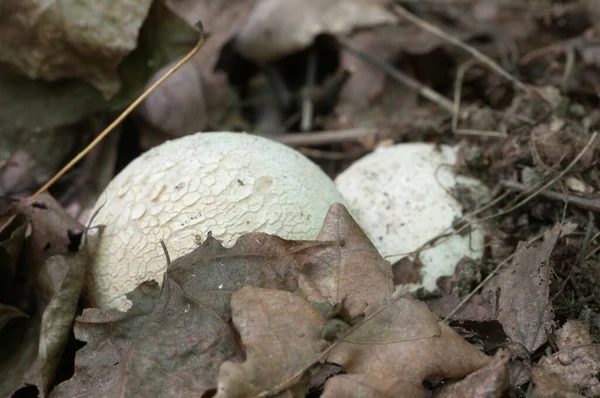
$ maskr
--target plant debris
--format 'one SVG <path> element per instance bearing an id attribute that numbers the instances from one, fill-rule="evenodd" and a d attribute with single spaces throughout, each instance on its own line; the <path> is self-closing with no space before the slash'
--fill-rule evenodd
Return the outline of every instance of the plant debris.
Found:
<path id="1" fill-rule="evenodd" d="M 481 0 L 446 2 L 239 0 L 156 0 L 115 5 L 0 0 L 0 250 L 0 396 L 232 396 L 581 397 L 600 397 L 600 223 L 599 55 L 597 45 L 600 30 L 598 2 L 573 0 L 536 2 Z M 468 200 L 459 189 L 449 192 L 463 208 L 449 233 L 467 236 L 474 224 L 485 232 L 482 259 L 460 259 L 453 274 L 436 280 L 437 291 L 398 295 L 393 286 L 422 278 L 422 264 L 407 257 L 391 264 L 378 253 L 348 209 L 339 204 L 332 206 L 318 238 L 297 242 L 261 233 L 247 233 L 228 249 L 212 237 L 186 255 L 171 260 L 161 285 L 148 280 L 127 295 L 134 305 L 126 312 L 90 308 L 84 276 L 94 249 L 86 240 L 91 208 L 110 179 L 147 148 L 199 131 L 242 131 L 268 137 L 294 147 L 315 162 L 333 179 L 364 155 L 380 147 L 411 141 L 459 147 L 453 172 L 482 180 L 491 194 L 484 204 Z M 55 184 L 48 195 L 30 197 L 138 96 L 144 87 L 149 87 L 197 43 L 198 33 L 193 26 L 200 19 L 207 33 L 204 48 L 122 122 L 118 131 Z M 423 244 L 435 245 L 441 236 Z"/>

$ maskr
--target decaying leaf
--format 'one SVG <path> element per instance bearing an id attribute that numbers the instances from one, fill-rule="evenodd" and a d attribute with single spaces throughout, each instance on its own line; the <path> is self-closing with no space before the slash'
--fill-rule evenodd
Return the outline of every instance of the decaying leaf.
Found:
<path id="1" fill-rule="evenodd" d="M 57 368 L 70 335 L 74 318 L 76 314 L 77 306 L 84 284 L 86 267 L 90 260 L 86 244 L 77 253 L 64 255 L 57 255 L 47 259 L 46 266 L 49 270 L 48 274 L 56 278 L 57 285 L 52 289 L 54 293 L 43 311 L 39 345 L 39 362 L 44 394 L 48 392 L 54 381 Z"/>
<path id="2" fill-rule="evenodd" d="M 242 352 L 230 323 L 231 317 L 230 299 L 232 294 L 245 285 L 294 292 L 297 288 L 297 276 L 302 262 L 295 257 L 305 258 L 304 252 L 326 244 L 318 242 L 300 242 L 288 241 L 262 233 L 252 233 L 239 238 L 234 247 L 226 249 L 212 237 L 207 238 L 203 244 L 191 253 L 172 262 L 165 275 L 162 291 L 148 286 L 137 289 L 131 298 L 133 306 L 127 313 L 111 310 L 87 309 L 75 322 L 75 337 L 88 343 L 77 353 L 75 376 L 55 389 L 55 396 L 71 396 L 91 389 L 105 395 L 112 395 L 124 391 L 133 396 L 143 397 L 148 396 L 199 395 L 216 388 L 218 367 L 226 360 L 241 360 Z"/>
<path id="3" fill-rule="evenodd" d="M 205 31 L 210 33 L 210 38 L 206 40 L 200 53 L 154 91 L 140 106 L 136 112 L 143 120 L 145 125 L 171 136 L 180 136 L 212 128 L 217 125 L 227 111 L 232 89 L 224 72 L 215 69 L 219 55 L 223 47 L 234 35 L 252 5 L 253 0 L 223 0 L 217 1 L 167 0 L 165 5 L 177 15 L 192 25 L 201 20 L 204 26 Z M 169 63 L 153 77 L 154 81 L 173 65 Z M 164 139 L 164 135 L 154 134 Z"/>
<path id="4" fill-rule="evenodd" d="M 29 243 L 31 250 L 30 255 L 40 261 L 54 254 L 60 254 L 77 251 L 79 247 L 80 241 L 84 228 L 80 223 L 72 219 L 64 209 L 53 197 L 46 193 L 35 197 L 28 198 L 18 203 L 17 208 L 18 211 L 28 216 L 31 221 L 32 227 L 32 233 Z"/>
<path id="5" fill-rule="evenodd" d="M 217 398 L 250 397 L 266 392 L 285 383 L 297 390 L 308 390 L 307 379 L 298 384 L 306 369 L 315 363 L 328 344 L 321 335 L 321 330 L 325 324 L 325 319 L 319 314 L 302 298 L 289 292 L 245 287 L 233 294 L 231 303 L 233 322 L 240 335 L 247 359 L 244 363 L 226 362 L 220 366 Z"/>
<path id="6" fill-rule="evenodd" d="M 4 327 L 13 319 L 23 317 L 27 318 L 28 316 L 24 312 L 17 308 L 13 306 L 0 303 L 0 333 Z"/>
<path id="7" fill-rule="evenodd" d="M 236 41 L 237 50 L 246 58 L 259 62 L 267 62 L 285 56 L 309 46 L 317 35 L 326 33 L 333 34 L 342 34 L 347 33 L 355 29 L 394 22 L 397 18 L 384 7 L 390 1 L 384 0 L 371 1 L 367 0 L 352 1 L 334 0 L 287 1 L 277 0 L 262 0 L 257 2 L 239 31 Z"/>
<path id="8" fill-rule="evenodd" d="M 114 310 L 87 309 L 75 322 L 75 337 L 87 343 L 77 354 L 75 374 L 73 378 L 57 386 L 52 395 L 59 397 L 77 395 L 89 390 L 102 395 L 158 396 L 195 395 L 217 392 L 218 396 L 236 397 L 283 393 L 287 396 L 306 393 L 310 380 L 308 372 L 322 359 L 342 365 L 348 376 L 372 386 L 383 378 L 391 380 L 399 373 L 412 375 L 408 380 L 396 380 L 397 388 L 422 392 L 421 382 L 427 376 L 461 377 L 485 364 L 489 358 L 466 342 L 428 310 L 425 305 L 407 297 L 390 303 L 391 266 L 380 257 L 344 207 L 338 204 L 331 207 L 317 241 L 289 241 L 262 233 L 251 233 L 240 237 L 233 248 L 225 248 L 211 236 L 194 251 L 176 260 L 167 267 L 162 290 L 151 284 L 143 284 L 128 296 L 133 302 L 133 307 L 125 313 Z M 329 322 L 342 322 L 335 311 L 322 311 L 315 297 L 327 297 L 331 307 L 340 307 L 352 323 L 368 317 L 343 341 L 325 358 L 326 350 L 332 340 L 325 340 Z M 306 294 L 305 285 L 313 286 L 312 294 Z M 312 277 L 326 279 L 322 281 L 310 281 Z"/>
<path id="9" fill-rule="evenodd" d="M 111 93 L 109 101 L 103 97 L 100 91 L 85 81 L 72 78 L 55 81 L 35 80 L 12 73 L 3 73 L 4 69 L 0 67 L 0 128 L 4 134 L 19 134 L 25 131 L 35 131 L 42 132 L 50 128 L 72 124 L 100 111 L 120 109 L 130 104 L 140 93 L 147 82 L 159 69 L 188 52 L 198 41 L 198 32 L 167 9 L 161 0 L 157 0 L 141 15 L 142 20 L 127 26 L 107 23 L 114 28 L 109 31 L 117 35 L 130 31 L 137 26 L 133 38 L 134 49 L 117 48 L 125 57 L 114 66 L 108 88 Z M 86 33 L 90 39 L 102 39 L 101 34 L 105 28 L 87 26 L 78 27 L 81 21 L 72 13 L 79 12 L 86 6 L 69 6 L 69 26 L 75 25 L 80 29 L 90 29 Z M 98 55 L 107 43 L 97 43 L 86 50 L 91 55 L 80 58 L 95 67 Z M 7 15 L 13 18 L 12 9 L 20 10 L 19 1 L 11 0 L 1 3 L 10 11 Z M 59 18 L 60 4 L 50 8 L 47 17 L 53 17 L 55 22 L 60 22 Z M 119 1 L 120 6 L 114 9 L 142 7 L 144 3 L 138 5 L 128 4 Z M 101 72 L 96 69 L 81 69 L 82 74 L 88 73 L 92 76 Z M 110 14 L 96 14 L 100 19 L 95 22 L 103 24 L 103 18 L 110 18 Z M 21 28 L 17 42 L 23 42 L 27 37 Z M 99 7 L 114 8 L 112 3 L 103 3 Z M 86 62 L 77 68 L 89 68 Z M 60 24 L 53 27 L 60 30 L 64 28 Z M 54 54 L 59 60 L 63 52 Z M 143 20 L 144 23 L 138 33 L 139 25 Z M 0 13 L 4 18 L 5 12 L 0 9 Z M 24 52 L 24 56 L 32 56 L 28 52 Z M 123 21 L 118 18 L 123 24 L 127 25 L 127 20 Z M 42 3 L 30 0 L 29 3 Z M 82 2 L 72 1 L 73 5 Z M 39 40 L 47 38 L 42 35 Z M 117 45 L 123 42 L 116 40 Z M 59 51 L 54 47 L 52 51 Z M 82 42 L 76 45 L 86 44 Z"/>
<path id="10" fill-rule="evenodd" d="M 314 289 L 310 286 L 315 286 L 321 296 L 332 305 L 342 305 L 351 320 L 363 315 L 368 315 L 384 304 L 388 302 L 394 290 L 393 277 L 390 263 L 382 258 L 368 238 L 342 204 L 333 204 L 330 208 L 318 237 L 318 241 L 338 243 L 321 250 L 308 259 L 303 268 L 302 287 L 309 301 L 321 301 L 314 294 Z"/>
<path id="11" fill-rule="evenodd" d="M 534 388 L 533 397 L 543 398 L 552 397 L 596 397 L 600 396 L 600 382 L 597 376 L 600 369 L 600 347 L 593 343 L 586 326 L 576 321 L 567 321 L 563 327 L 556 332 L 557 337 L 556 342 L 559 351 L 552 355 L 543 357 L 534 368 L 533 373 Z"/>
<path id="12" fill-rule="evenodd" d="M 50 195 L 45 194 L 33 199 L 24 200 L 15 205 L 13 222 L 20 220 L 21 225 L 13 229 L 13 233 L 24 234 L 25 227 L 31 223 L 31 232 L 24 242 L 21 237 L 22 252 L 20 256 L 16 246 L 2 254 L 19 257 L 13 259 L 17 277 L 12 280 L 8 278 L 8 294 L 5 300 L 12 305 L 12 316 L 0 331 L 4 343 L 0 357 L 0 377 L 3 381 L 0 388 L 0 395 L 7 395 L 26 385 L 33 385 L 43 394 L 47 393 L 55 377 L 57 367 L 68 339 L 84 279 L 86 259 L 81 257 L 85 253 L 77 253 L 70 256 L 80 261 L 65 263 L 56 262 L 63 257 L 55 257 L 53 261 L 47 261 L 50 254 L 62 254 L 78 251 L 83 226 L 71 218 Z M 1 269 L 7 264 L 3 260 Z"/>
<path id="13" fill-rule="evenodd" d="M 523 242 L 519 243 L 513 260 L 510 266 L 501 271 L 488 289 L 498 289 L 499 297 L 497 305 L 498 311 L 497 319 L 501 322 L 508 337 L 514 342 L 520 343 L 530 352 L 534 351 L 546 342 L 553 320 L 553 312 L 549 296 L 551 277 L 550 257 L 561 233 L 561 225 L 557 224 L 545 233 L 543 242 L 537 246 L 529 245 Z"/>
<path id="14" fill-rule="evenodd" d="M 461 398 L 465 397 L 474 398 L 500 398 L 504 396 L 509 386 L 508 363 L 510 356 L 507 351 L 499 350 L 488 364 L 480 369 L 472 373 L 463 379 L 457 382 L 451 382 L 447 384 L 436 394 L 436 398 Z"/>
<path id="15" fill-rule="evenodd" d="M 108 98 L 114 96 L 121 86 L 117 68 L 124 57 L 136 47 L 139 30 L 149 11 L 152 0 L 137 1 L 101 2 L 18 0 L 5 0 L 0 5 L 0 51 L 0 61 L 13 66 L 28 78 L 55 81 L 62 79 L 80 79 L 93 85 Z"/>
<path id="16" fill-rule="evenodd" d="M 11 295 L 17 272 L 17 264 L 20 252 L 23 246 L 27 226 L 29 222 L 28 217 L 22 214 L 15 214 L 10 216 L 3 224 L 0 224 L 0 303 L 7 303 L 14 299 Z"/>
<path id="17" fill-rule="evenodd" d="M 361 327 L 356 327 L 327 357 L 327 361 L 341 365 L 347 374 L 335 376 L 326 382 L 323 397 L 355 396 L 357 388 L 364 394 L 374 396 L 408 398 L 425 397 L 423 381 L 430 377 L 458 378 L 475 371 L 489 362 L 489 358 L 460 337 L 428 309 L 423 303 L 408 297 L 401 297 L 388 305 Z"/>

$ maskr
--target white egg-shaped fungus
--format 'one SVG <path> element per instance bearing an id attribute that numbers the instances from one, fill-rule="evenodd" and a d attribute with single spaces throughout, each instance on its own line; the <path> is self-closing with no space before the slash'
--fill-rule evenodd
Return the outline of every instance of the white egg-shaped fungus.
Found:
<path id="1" fill-rule="evenodd" d="M 174 259 L 188 253 L 205 240 L 209 231 L 227 247 L 233 246 L 238 237 L 246 233 L 258 231 L 276 235 L 286 239 L 314 239 L 318 234 L 330 205 L 343 200 L 332 181 L 319 167 L 297 151 L 284 145 L 262 137 L 241 133 L 214 132 L 194 134 L 166 142 L 147 151 L 127 165 L 108 185 L 97 201 L 92 214 L 97 211 L 92 225 L 105 225 L 103 232 L 90 235 L 91 247 L 95 247 L 95 253 L 87 280 L 88 295 L 94 305 L 103 308 L 113 307 L 124 311 L 132 305 L 125 295 L 143 282 L 152 279 L 162 283 L 166 260 L 160 241 L 164 241 L 170 257 Z"/>
<path id="2" fill-rule="evenodd" d="M 466 232 L 452 234 L 454 222 L 463 216 L 462 206 L 452 192 L 458 185 L 466 187 L 473 198 L 484 200 L 489 194 L 485 186 L 473 178 L 458 176 L 453 171 L 458 148 L 424 143 L 406 143 L 384 148 L 380 148 L 358 160 L 336 178 L 335 183 L 346 202 L 350 212 L 382 255 L 393 263 L 404 257 L 414 260 L 415 255 L 409 255 L 438 236 L 451 233 L 418 253 L 418 258 L 423 266 L 421 273 L 422 282 L 407 284 L 401 288 L 414 291 L 422 287 L 429 292 L 436 291 L 438 277 L 453 275 L 457 263 L 464 255 L 475 260 L 482 257 L 484 246 L 483 228 L 479 225 Z"/>

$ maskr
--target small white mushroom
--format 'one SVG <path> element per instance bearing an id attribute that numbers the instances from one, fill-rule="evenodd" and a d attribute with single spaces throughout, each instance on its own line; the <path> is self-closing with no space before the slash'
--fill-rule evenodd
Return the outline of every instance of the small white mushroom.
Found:
<path id="1" fill-rule="evenodd" d="M 435 237 L 452 229 L 453 222 L 463 215 L 462 207 L 449 191 L 459 183 L 481 198 L 487 196 L 487 190 L 478 180 L 454 175 L 452 168 L 456 161 L 457 148 L 443 145 L 438 146 L 424 143 L 407 143 L 379 149 L 357 161 L 335 179 L 335 183 L 347 203 L 350 212 L 382 255 L 393 263 L 421 247 Z M 463 256 L 478 259 L 482 257 L 484 240 L 482 229 L 478 227 L 463 235 L 457 234 L 419 253 L 419 259 L 423 265 L 422 274 L 422 283 L 408 285 L 403 288 L 414 291 L 422 287 L 431 292 L 437 290 L 436 282 L 439 277 L 453 275 L 457 263 Z"/>
<path id="2" fill-rule="evenodd" d="M 217 133 L 199 133 L 167 142 L 146 152 L 133 161 L 112 180 L 97 201 L 94 211 L 98 210 L 94 225 L 107 225 L 101 234 L 90 237 L 90 242 L 97 245 L 88 280 L 88 292 L 94 305 L 103 308 L 114 307 L 124 311 L 132 305 L 124 295 L 144 281 L 153 279 L 160 283 L 167 264 L 160 242 L 164 241 L 172 259 L 188 253 L 206 238 L 209 231 L 226 246 L 233 246 L 238 237 L 249 232 L 258 231 L 277 235 L 286 239 L 313 239 L 317 236 L 330 205 L 343 200 L 331 180 L 320 168 L 298 152 L 282 144 L 254 135 L 221 132 Z"/>

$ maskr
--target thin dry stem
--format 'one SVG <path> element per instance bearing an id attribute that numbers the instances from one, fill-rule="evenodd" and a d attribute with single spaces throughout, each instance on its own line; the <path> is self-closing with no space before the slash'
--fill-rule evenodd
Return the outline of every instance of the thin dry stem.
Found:
<path id="1" fill-rule="evenodd" d="M 100 142 L 144 100 L 159 86 L 182 66 L 190 60 L 200 49 L 204 42 L 204 33 L 199 22 L 197 26 L 200 31 L 200 38 L 197 44 L 192 50 L 164 75 L 148 88 L 107 127 L 85 148 L 77 155 L 65 166 L 58 172 L 45 184 L 30 197 L 36 197 L 47 190 L 59 179 L 85 156 Z"/>
<path id="2" fill-rule="evenodd" d="M 443 31 L 437 27 L 411 13 L 403 7 L 399 5 L 394 5 L 392 8 L 395 13 L 442 39 L 462 49 L 470 54 L 493 71 L 510 81 L 518 88 L 526 92 L 531 91 L 528 87 L 502 68 L 502 67 L 493 60 L 478 50 L 459 39 Z"/>
<path id="3" fill-rule="evenodd" d="M 541 196 L 552 200 L 561 201 L 565 201 L 583 209 L 600 213 L 600 200 L 584 198 L 584 197 L 568 194 L 564 194 L 554 191 L 545 190 L 538 193 Z M 504 180 L 500 182 L 503 187 L 522 192 L 526 192 L 530 189 L 524 185 L 514 181 L 508 181 Z"/>
<path id="4" fill-rule="evenodd" d="M 359 48 L 344 38 L 338 38 L 338 42 L 346 49 L 365 61 L 379 68 L 391 77 L 420 95 L 434 103 L 451 114 L 453 110 L 453 105 L 451 101 L 436 91 L 398 70 L 388 63 L 377 58 L 365 51 Z"/>

